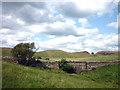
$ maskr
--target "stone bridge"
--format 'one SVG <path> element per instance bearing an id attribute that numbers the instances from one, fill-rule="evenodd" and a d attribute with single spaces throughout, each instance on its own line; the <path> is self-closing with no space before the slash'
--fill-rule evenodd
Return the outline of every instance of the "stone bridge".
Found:
<path id="1" fill-rule="evenodd" d="M 86 71 L 88 70 L 92 70 L 93 68 L 97 68 L 98 67 L 107 65 L 118 64 L 119 63 L 120 65 L 120 61 L 113 61 L 109 62 L 101 61 L 67 61 L 68 64 L 72 66 L 73 66 L 73 67 L 76 72 L 83 71 L 87 70 Z M 54 68 L 59 69 L 59 64 L 58 66 L 59 61 L 51 62 L 36 61 L 34 62 L 29 66 L 39 67 Z M 0 58 L 4 58 L 11 61 L 15 62 L 17 61 L 13 58 L 8 56 L 0 56 Z"/>
<path id="2" fill-rule="evenodd" d="M 76 72 L 83 71 L 87 70 L 86 71 L 88 70 L 92 70 L 93 68 L 97 68 L 98 67 L 107 65 L 118 64 L 119 63 L 120 65 L 120 61 L 113 61 L 109 62 L 97 61 L 67 61 L 68 64 L 72 66 L 73 66 L 73 67 Z M 46 67 L 50 68 L 54 68 L 59 69 L 59 67 L 58 62 L 60 61 L 55 61 L 57 62 L 42 62 L 44 63 Z"/>

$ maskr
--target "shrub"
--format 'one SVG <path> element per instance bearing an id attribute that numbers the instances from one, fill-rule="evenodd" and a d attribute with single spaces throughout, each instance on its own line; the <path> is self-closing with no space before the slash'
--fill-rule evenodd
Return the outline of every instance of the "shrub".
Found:
<path id="1" fill-rule="evenodd" d="M 51 60 L 48 58 L 48 57 L 44 59 L 46 60 Z"/>
<path id="2" fill-rule="evenodd" d="M 35 60 L 35 58 L 33 56 L 35 53 L 37 49 L 35 47 L 34 43 L 20 43 L 16 45 L 11 51 L 12 55 L 17 59 L 19 64 L 27 65 L 28 63 Z"/>
<path id="3" fill-rule="evenodd" d="M 74 73 L 75 72 L 72 66 L 68 64 L 67 63 L 66 59 L 61 59 L 61 61 L 59 63 L 59 68 L 62 69 L 62 70 L 67 72 L 68 73 Z"/>
<path id="4" fill-rule="evenodd" d="M 43 59 L 40 57 L 38 57 L 38 59 Z"/>

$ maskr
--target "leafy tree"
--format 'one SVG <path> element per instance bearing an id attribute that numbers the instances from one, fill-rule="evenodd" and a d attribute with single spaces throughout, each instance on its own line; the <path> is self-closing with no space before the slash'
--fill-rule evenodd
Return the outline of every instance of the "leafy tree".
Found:
<path id="1" fill-rule="evenodd" d="M 27 65 L 28 62 L 29 64 L 29 62 L 34 60 L 33 56 L 37 50 L 35 47 L 34 41 L 33 43 L 20 43 L 15 46 L 11 51 L 13 56 L 17 59 L 19 64 L 22 64 Z"/>
<path id="2" fill-rule="evenodd" d="M 63 68 L 66 63 L 66 59 L 61 59 L 61 61 L 59 63 L 59 68 L 63 69 Z"/>
<path id="3" fill-rule="evenodd" d="M 72 66 L 68 64 L 67 63 L 66 59 L 61 59 L 61 61 L 59 63 L 59 68 L 63 70 L 64 71 L 68 72 L 69 73 L 74 73 L 74 70 Z"/>

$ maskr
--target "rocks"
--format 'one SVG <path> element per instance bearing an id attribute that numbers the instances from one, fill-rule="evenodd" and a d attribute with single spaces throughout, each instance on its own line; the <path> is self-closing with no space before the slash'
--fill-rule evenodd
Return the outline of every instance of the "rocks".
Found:
<path id="1" fill-rule="evenodd" d="M 0 58 L 2 58 L 6 59 L 10 61 L 16 62 L 18 61 L 14 58 L 9 56 L 0 56 Z"/>

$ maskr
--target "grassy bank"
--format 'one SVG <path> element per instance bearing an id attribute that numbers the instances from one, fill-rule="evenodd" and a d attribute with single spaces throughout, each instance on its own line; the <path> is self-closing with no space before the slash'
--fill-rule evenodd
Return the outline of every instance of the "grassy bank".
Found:
<path id="1" fill-rule="evenodd" d="M 97 68 L 91 71 L 85 72 L 83 72 L 80 74 L 91 79 L 94 81 L 98 81 L 96 82 L 103 81 L 109 83 L 115 84 L 119 84 L 120 81 L 118 79 L 120 78 L 118 70 L 118 66 L 119 68 L 120 66 L 119 64 L 114 64 L 116 65 L 108 65 L 100 67 Z"/>
<path id="2" fill-rule="evenodd" d="M 117 84 L 113 83 L 110 83 L 105 81 L 99 80 L 101 81 L 95 81 L 88 77 L 86 77 L 86 73 L 82 74 L 83 75 L 69 74 L 64 72 L 60 70 L 52 69 L 42 69 L 34 67 L 26 67 L 24 66 L 11 63 L 4 59 L 2 60 L 3 68 L 2 72 L 3 76 L 2 80 L 3 78 L 2 84 L 3 88 L 112 88 L 117 87 Z M 117 71 L 114 72 L 114 70 L 115 69 L 116 71 L 116 68 L 115 68 L 111 71 L 116 74 Z M 104 71 L 103 75 L 104 74 L 106 73 L 110 74 L 109 73 Z M 87 74 L 89 75 L 89 71 Z M 116 78 L 118 77 L 114 77 L 112 78 Z M 91 72 L 90 73 L 91 75 Z"/>

